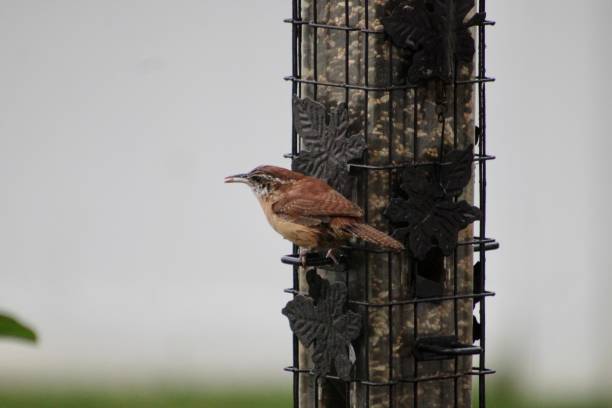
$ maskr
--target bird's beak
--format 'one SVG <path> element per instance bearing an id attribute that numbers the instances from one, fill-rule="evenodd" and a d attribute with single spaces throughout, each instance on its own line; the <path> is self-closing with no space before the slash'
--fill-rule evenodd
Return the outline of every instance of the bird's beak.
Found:
<path id="1" fill-rule="evenodd" d="M 243 183 L 248 184 L 248 174 L 238 174 L 231 176 L 225 177 L 224 182 L 227 183 Z"/>

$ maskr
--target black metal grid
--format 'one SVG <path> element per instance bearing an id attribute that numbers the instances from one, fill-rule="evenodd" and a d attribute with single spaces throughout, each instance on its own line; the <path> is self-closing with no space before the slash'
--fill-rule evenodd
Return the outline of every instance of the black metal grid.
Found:
<path id="1" fill-rule="evenodd" d="M 423 303 L 453 301 L 454 305 L 454 333 L 458 338 L 458 299 L 472 299 L 479 302 L 480 344 L 476 346 L 460 349 L 450 349 L 441 353 L 455 358 L 454 373 L 434 376 L 419 376 L 418 359 L 414 359 L 413 377 L 409 378 L 393 378 L 392 350 L 389 346 L 389 380 L 382 382 L 369 381 L 369 369 L 366 362 L 365 379 L 353 379 L 349 382 L 365 385 L 366 406 L 369 406 L 369 387 L 387 387 L 389 391 L 389 406 L 393 407 L 393 394 L 394 386 L 402 383 L 413 384 L 413 408 L 419 407 L 418 384 L 431 381 L 454 380 L 454 407 L 458 406 L 458 379 L 467 376 L 478 377 L 478 407 L 486 408 L 485 377 L 496 372 L 486 367 L 485 353 L 486 337 L 486 298 L 496 294 L 484 289 L 486 277 L 486 252 L 500 247 L 493 238 L 486 238 L 486 170 L 487 162 L 496 158 L 486 153 L 486 84 L 495 80 L 486 76 L 486 58 L 485 27 L 495 23 L 487 20 L 477 27 L 477 77 L 465 80 L 457 80 L 456 73 L 452 84 L 454 91 L 460 85 L 476 85 L 478 98 L 477 110 L 479 139 L 477 153 L 474 157 L 478 170 L 479 206 L 482 214 L 479 223 L 479 236 L 469 241 L 459 242 L 457 246 L 472 245 L 474 252 L 478 252 L 481 270 L 479 283 L 474 284 L 483 291 L 459 295 L 457 285 L 457 251 L 453 255 L 453 295 L 426 297 L 416 297 L 406 300 L 393 300 L 383 303 L 371 303 L 368 298 L 369 268 L 366 263 L 364 285 L 365 300 L 349 299 L 348 303 L 356 307 L 363 307 L 366 312 L 371 308 L 388 308 L 389 329 L 393 328 L 392 317 L 394 306 L 413 304 L 414 340 L 418 339 L 418 305 Z M 369 30 L 369 0 L 364 0 L 365 28 L 351 27 L 349 17 L 349 1 L 345 0 L 345 20 L 343 26 L 317 23 L 317 0 L 312 0 L 313 20 L 303 21 L 301 0 L 292 0 L 292 18 L 284 20 L 292 26 L 292 75 L 284 78 L 292 83 L 292 96 L 301 96 L 303 84 L 312 85 L 316 101 L 318 86 L 345 88 L 345 102 L 349 104 L 349 91 L 355 90 L 364 92 L 364 128 L 367 142 L 368 118 L 368 93 L 373 92 L 385 92 L 389 94 L 389 112 L 392 112 L 393 92 L 401 90 L 414 92 L 414 127 L 413 151 L 417 152 L 418 115 L 416 102 L 419 89 L 417 85 L 393 85 L 393 49 L 390 45 L 389 62 L 389 86 L 370 86 L 368 77 L 369 49 L 369 36 L 374 35 L 385 35 L 383 30 Z M 344 31 L 345 35 L 345 78 L 343 83 L 319 81 L 317 69 L 317 29 Z M 349 47 L 350 35 L 354 31 L 364 36 L 364 85 L 351 84 L 349 80 Z M 305 25 L 313 29 L 313 79 L 302 78 L 302 29 Z M 315 375 L 309 370 L 299 368 L 299 346 L 297 337 L 293 335 L 293 364 L 284 370 L 293 373 L 293 404 L 295 408 L 299 407 L 299 374 Z M 410 166 L 429 165 L 433 163 L 414 160 L 399 164 L 393 164 L 392 149 L 390 149 L 389 165 L 350 164 L 349 167 L 365 171 L 374 170 L 395 170 Z M 299 261 L 296 255 L 283 256 L 282 262 L 293 265 L 293 287 L 284 291 L 295 296 L 300 293 L 299 276 Z M 459 355 L 479 355 L 478 366 L 466 372 L 458 372 L 458 359 Z M 299 153 L 299 141 L 295 126 L 292 122 L 292 151 L 284 157 L 295 158 Z M 457 148 L 457 92 L 453 92 L 455 99 L 453 106 L 454 126 L 454 147 Z M 318 378 L 314 380 L 314 406 L 318 408 Z M 391 258 L 389 254 L 389 297 L 392 293 Z M 485 0 L 477 0 L 478 12 L 485 13 Z M 346 406 L 350 407 L 350 387 L 346 386 Z M 364 328 L 366 361 L 368 351 L 367 328 Z M 349 249 L 379 253 L 385 252 L 366 248 Z M 412 269 L 414 283 L 417 271 L 415 262 Z M 349 271 L 345 271 L 346 284 L 349 288 Z M 393 129 L 392 123 L 393 115 L 389 114 L 389 129 Z M 337 380 L 341 378 L 326 374 L 326 379 Z M 368 206 L 365 206 L 365 219 L 367 219 Z M 367 183 L 365 183 L 365 195 L 367 198 Z M 297 253 L 298 248 L 294 246 L 293 254 Z M 324 262 L 312 266 L 321 266 Z M 389 340 L 393 338 L 390 331 Z M 389 172 L 390 181 L 393 175 Z M 370 260 L 366 255 L 365 262 Z"/>

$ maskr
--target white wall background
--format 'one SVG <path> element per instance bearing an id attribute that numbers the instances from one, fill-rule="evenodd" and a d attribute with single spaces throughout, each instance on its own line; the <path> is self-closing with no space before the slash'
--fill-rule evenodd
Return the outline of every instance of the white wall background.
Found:
<path id="1" fill-rule="evenodd" d="M 253 197 L 241 186 L 223 186 L 222 177 L 263 163 L 289 165 L 281 154 L 289 150 L 290 88 L 280 78 L 290 72 L 290 27 L 280 21 L 290 15 L 290 0 L 215 2 L 204 0 L 54 1 L 4 0 L 0 2 L 0 309 L 18 314 L 37 328 L 42 339 L 37 347 L 1 342 L 2 381 L 144 383 L 171 381 L 204 383 L 238 381 L 257 381 L 290 381 L 281 369 L 290 362 L 290 333 L 280 310 L 288 299 L 281 289 L 290 285 L 292 271 L 278 262 L 290 246 L 267 227 Z M 489 232 L 502 242 L 502 250 L 490 254 L 489 288 L 499 293 L 489 304 L 489 363 L 498 370 L 520 369 L 522 384 L 533 389 L 585 393 L 612 386 L 611 324 L 609 232 L 612 227 L 609 153 L 612 143 L 606 124 L 609 118 L 612 3 L 607 1 L 489 0 L 489 15 L 499 23 L 489 31 L 489 73 L 499 80 L 489 87 L 489 148 L 500 158 L 489 166 Z"/>
<path id="2" fill-rule="evenodd" d="M 612 149 L 608 121 L 612 88 L 609 73 L 612 51 L 609 44 L 612 34 L 609 18 L 612 14 L 612 4 L 608 1 L 488 1 L 492 16 L 500 24 L 491 30 L 489 50 L 490 72 L 500 80 L 489 88 L 490 138 L 489 148 L 500 158 L 490 166 L 489 230 L 502 241 L 502 250 L 490 256 L 490 286 L 500 293 L 492 303 L 489 326 L 491 362 L 510 361 L 521 374 L 521 381 L 535 389 L 549 388 L 570 393 L 608 389 L 612 384 L 612 331 L 610 291 L 612 287 L 609 273 L 612 269 L 608 247 L 612 216 L 608 210 L 612 187 L 609 178 L 612 167 L 607 156 Z"/>

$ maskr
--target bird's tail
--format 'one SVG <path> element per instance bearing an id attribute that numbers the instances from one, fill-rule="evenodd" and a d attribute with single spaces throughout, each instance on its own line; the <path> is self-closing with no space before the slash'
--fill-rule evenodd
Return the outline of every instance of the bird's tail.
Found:
<path id="1" fill-rule="evenodd" d="M 388 235 L 369 225 L 361 223 L 351 223 L 344 226 L 344 229 L 356 237 L 363 240 L 374 244 L 384 249 L 396 252 L 404 251 L 404 245 Z"/>

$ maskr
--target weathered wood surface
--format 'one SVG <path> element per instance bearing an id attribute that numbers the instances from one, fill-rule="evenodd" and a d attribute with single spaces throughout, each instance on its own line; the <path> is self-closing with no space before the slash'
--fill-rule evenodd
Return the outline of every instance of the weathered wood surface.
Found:
<path id="1" fill-rule="evenodd" d="M 436 84 L 415 90 L 400 90 L 389 92 L 354 90 L 327 86 L 301 85 L 302 97 L 310 97 L 333 107 L 342 101 L 348 103 L 352 133 L 366 133 L 369 164 L 384 164 L 404 162 L 413 159 L 433 159 L 438 158 L 444 125 L 444 152 L 474 144 L 474 94 L 472 85 L 458 85 L 455 93 L 452 85 L 446 87 L 448 103 L 444 121 L 440 122 L 436 108 Z M 387 86 L 391 83 L 402 85 L 407 59 L 403 52 L 392 47 L 383 35 L 352 32 L 347 36 L 346 32 L 303 26 L 302 31 L 301 66 L 302 78 L 335 83 L 346 83 L 345 52 L 349 55 L 348 83 L 354 85 Z M 416 373 L 412 352 L 415 333 L 413 304 L 389 307 L 353 308 L 364 315 L 364 334 L 357 350 L 358 365 L 357 377 L 375 382 L 385 382 L 395 379 L 450 374 L 469 371 L 472 365 L 471 357 L 460 357 L 456 369 L 454 360 L 418 363 Z M 381 303 L 412 298 L 414 293 L 413 272 L 414 261 L 407 255 L 367 254 L 352 252 L 348 278 L 350 299 Z M 390 386 L 366 386 L 354 383 L 350 385 L 351 407 L 414 407 L 414 391 L 418 392 L 418 406 L 424 408 L 453 407 L 455 397 L 453 379 L 419 383 L 418 388 L 408 382 Z M 365 209 L 368 223 L 384 231 L 390 228 L 382 214 L 390 200 L 391 171 L 361 171 L 353 199 Z M 417 305 L 418 335 L 454 335 L 454 301 L 422 304 Z M 444 259 L 444 293 L 452 296 L 454 282 L 453 263 L 457 262 L 458 293 L 471 293 L 473 283 L 473 254 L 470 246 L 462 246 L 451 256 Z M 300 408 L 314 407 L 316 397 L 321 408 L 334 408 L 337 403 L 333 394 L 342 393 L 344 385 L 328 381 L 324 386 L 315 383 L 314 377 L 308 374 L 299 374 Z M 316 17 L 313 0 L 302 0 L 302 20 L 343 26 L 347 24 L 344 1 L 316 0 Z M 366 14 L 363 0 L 348 0 L 348 25 L 382 31 L 381 19 L 388 0 L 371 0 Z M 464 343 L 472 343 L 472 299 L 457 301 L 459 338 Z M 458 407 L 471 406 L 471 377 L 463 377 L 458 380 Z M 312 368 L 310 351 L 300 345 L 299 356 L 300 368 Z M 344 272 L 324 271 L 328 280 L 347 280 Z M 473 67 L 464 67 L 458 75 L 460 80 L 472 76 Z M 473 202 L 473 182 L 463 194 L 467 202 Z M 472 239 L 472 227 L 461 232 L 460 241 Z M 305 272 L 300 270 L 300 289 L 307 291 Z M 454 108 L 455 99 L 457 103 L 456 115 Z"/>

